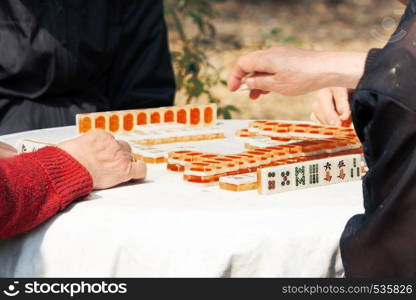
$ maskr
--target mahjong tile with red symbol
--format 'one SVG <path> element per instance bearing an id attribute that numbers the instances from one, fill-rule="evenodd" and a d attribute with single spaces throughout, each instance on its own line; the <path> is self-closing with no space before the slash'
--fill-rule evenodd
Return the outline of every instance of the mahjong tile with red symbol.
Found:
<path id="1" fill-rule="evenodd" d="M 112 133 L 117 133 L 122 131 L 122 124 L 121 126 L 122 120 L 122 116 L 120 112 L 108 112 L 107 115 L 108 115 L 107 120 L 107 127 L 109 132 Z"/>
<path id="2" fill-rule="evenodd" d="M 333 157 L 331 158 L 324 159 L 317 161 L 319 164 L 319 173 L 320 177 L 319 179 L 320 185 L 330 185 L 336 183 L 338 181 L 336 177 L 338 173 L 336 168 L 337 168 L 335 159 Z"/>
<path id="3" fill-rule="evenodd" d="M 234 162 L 239 166 L 239 171 L 238 169 L 239 174 L 249 173 L 250 171 L 250 166 L 251 168 L 249 161 L 250 161 L 247 157 L 236 155 L 227 155 L 223 157 L 230 159 Z"/>
<path id="4" fill-rule="evenodd" d="M 163 121 L 163 123 L 168 124 L 172 124 L 176 123 L 176 108 L 174 107 L 166 107 L 161 109 L 161 113 Z"/>
<path id="5" fill-rule="evenodd" d="M 184 154 L 183 158 L 185 162 L 196 162 L 202 159 L 200 157 L 205 153 L 197 152 L 192 152 Z"/>
<path id="6" fill-rule="evenodd" d="M 198 163 L 193 163 L 187 164 L 185 167 L 184 176 L 184 180 L 188 182 L 202 184 L 207 184 L 212 183 L 216 181 L 216 170 L 214 166 L 208 163 L 196 162 Z"/>
<path id="7" fill-rule="evenodd" d="M 107 125 L 107 118 L 106 113 L 93 113 L 95 114 L 90 114 L 92 115 L 93 125 L 94 129 L 104 130 L 108 130 Z"/>
<path id="8" fill-rule="evenodd" d="M 258 177 L 259 185 L 258 190 L 260 194 L 273 194 L 281 192 L 290 191 L 296 189 L 295 183 L 294 170 L 294 164 L 290 164 L 288 165 L 283 165 L 272 167 L 266 168 L 262 168 L 258 170 Z"/>
<path id="9" fill-rule="evenodd" d="M 189 107 L 178 107 L 176 111 L 176 120 L 178 124 L 185 124 L 185 125 L 189 124 Z"/>
<path id="10" fill-rule="evenodd" d="M 260 128 L 258 129 L 262 128 L 263 125 L 269 121 L 261 120 L 257 120 L 252 122 L 249 125 L 250 128 Z"/>
<path id="11" fill-rule="evenodd" d="M 93 117 L 92 114 L 77 114 L 76 117 L 76 121 L 78 132 L 78 133 L 82 134 L 92 130 L 94 129 Z"/>
<path id="12" fill-rule="evenodd" d="M 204 122 L 203 117 L 204 119 L 203 112 L 203 107 L 199 105 L 190 105 L 189 108 L 189 120 L 188 124 L 191 126 L 200 126 L 204 124 Z"/>
<path id="13" fill-rule="evenodd" d="M 334 161 L 334 177 L 335 183 L 345 182 L 349 181 L 348 171 L 352 162 L 351 161 L 351 157 L 345 156 L 340 156 L 342 157 L 335 158 Z"/>
<path id="14" fill-rule="evenodd" d="M 294 124 L 291 128 L 291 135 L 297 135 L 302 136 L 306 134 L 310 129 L 312 125 L 308 124 Z"/>
<path id="15" fill-rule="evenodd" d="M 274 141 L 283 142 L 281 143 L 286 143 L 292 140 L 291 139 L 290 137 L 280 137 L 274 136 L 270 138 Z"/>
<path id="16" fill-rule="evenodd" d="M 222 175 L 227 176 L 235 175 L 239 174 L 239 164 L 233 160 L 225 157 L 220 157 L 213 160 L 220 162 L 220 163 L 224 168 L 225 166 L 225 173 Z"/>
<path id="17" fill-rule="evenodd" d="M 203 121 L 205 126 L 210 126 L 215 125 L 215 124 L 217 121 L 217 105 L 213 103 L 209 104 L 207 104 L 203 106 Z"/>
<path id="18" fill-rule="evenodd" d="M 268 127 L 274 127 L 279 125 L 280 124 L 282 123 L 275 121 L 267 121 L 269 122 L 265 122 L 263 125 L 263 126 Z"/>
<path id="19" fill-rule="evenodd" d="M 121 112 L 122 122 L 122 130 L 125 132 L 130 132 L 134 130 L 135 125 L 135 121 L 136 115 L 134 111 L 123 111 L 125 112 Z"/>
<path id="20" fill-rule="evenodd" d="M 145 126 L 150 124 L 150 118 L 148 112 L 149 111 L 143 110 L 140 110 L 136 111 L 136 125 L 139 126 Z"/>
<path id="21" fill-rule="evenodd" d="M 155 125 L 163 123 L 162 109 L 151 109 L 147 111 L 148 116 L 149 120 L 149 122 L 151 125 Z"/>
<path id="22" fill-rule="evenodd" d="M 167 166 L 168 170 L 175 172 L 182 172 L 184 171 L 185 159 L 185 155 L 191 153 L 192 153 L 192 151 L 184 150 L 180 151 L 169 152 L 168 157 Z"/>
<path id="23" fill-rule="evenodd" d="M 236 136 L 244 138 L 252 137 L 256 135 L 255 134 L 248 131 L 248 129 L 241 129 L 236 132 Z"/>

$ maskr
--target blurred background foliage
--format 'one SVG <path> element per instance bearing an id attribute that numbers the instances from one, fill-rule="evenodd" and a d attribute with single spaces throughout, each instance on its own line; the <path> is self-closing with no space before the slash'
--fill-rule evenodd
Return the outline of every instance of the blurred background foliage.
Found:
<path id="1" fill-rule="evenodd" d="M 165 0 L 166 17 L 169 29 L 170 43 L 178 90 L 176 104 L 213 102 L 219 105 L 218 114 L 226 120 L 233 117 L 248 119 L 295 119 L 304 120 L 308 119 L 311 104 L 314 98 L 314 94 L 291 98 L 275 95 L 266 96 L 259 102 L 250 101 L 246 94 L 227 92 L 226 79 L 229 71 L 239 56 L 248 52 L 284 44 L 314 49 L 367 51 L 369 48 L 382 46 L 384 41 L 373 37 L 371 29 L 377 31 L 378 35 L 387 39 L 391 33 L 380 27 L 383 18 L 394 16 L 394 10 L 402 7 L 393 0 Z"/>

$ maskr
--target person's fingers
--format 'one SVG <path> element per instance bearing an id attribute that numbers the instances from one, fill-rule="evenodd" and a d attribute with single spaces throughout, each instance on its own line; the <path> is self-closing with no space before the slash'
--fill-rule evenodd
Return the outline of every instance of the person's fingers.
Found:
<path id="1" fill-rule="evenodd" d="M 122 150 L 130 154 L 131 152 L 131 146 L 126 142 L 121 140 L 117 140 L 117 142 L 120 146 Z"/>
<path id="2" fill-rule="evenodd" d="M 318 124 L 322 124 L 324 123 L 320 120 L 318 118 L 315 114 L 315 113 L 312 112 L 310 115 L 310 119 L 314 122 Z"/>
<path id="3" fill-rule="evenodd" d="M 341 122 L 340 118 L 339 117 L 335 108 L 334 102 L 331 90 L 329 89 L 324 89 L 319 92 L 319 98 L 318 102 L 319 104 L 318 109 L 314 110 L 315 115 L 325 124 L 334 125 L 340 124 Z"/>
<path id="4" fill-rule="evenodd" d="M 138 161 L 136 162 L 132 162 L 131 165 L 129 176 L 130 179 L 135 180 L 144 179 L 145 177 L 147 172 L 147 168 L 146 164 L 142 161 Z"/>
<path id="5" fill-rule="evenodd" d="M 268 92 L 272 91 L 276 83 L 272 75 L 257 75 L 247 79 L 246 83 L 249 87 L 251 89 L 255 89 L 263 91 Z"/>
<path id="6" fill-rule="evenodd" d="M 273 73 L 271 71 L 272 67 L 270 63 L 267 59 L 268 55 L 266 51 L 257 51 L 241 57 L 237 62 L 231 73 L 229 77 L 228 83 L 228 87 L 231 91 L 235 91 L 239 89 L 242 83 L 243 79 L 250 73 Z"/>
<path id="7" fill-rule="evenodd" d="M 256 90 L 251 90 L 250 93 L 250 97 L 252 100 L 256 100 L 264 93 L 260 90 L 258 90 L 254 89 Z"/>
<path id="8" fill-rule="evenodd" d="M 332 88 L 332 91 L 335 104 L 336 111 L 337 111 L 339 116 L 342 121 L 345 121 L 349 119 L 351 114 L 349 102 L 349 97 L 348 90 L 344 88 Z"/>

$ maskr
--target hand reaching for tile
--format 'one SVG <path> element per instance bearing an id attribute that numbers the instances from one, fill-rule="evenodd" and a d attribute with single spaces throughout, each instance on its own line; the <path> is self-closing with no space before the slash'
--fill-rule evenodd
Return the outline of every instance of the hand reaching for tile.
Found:
<path id="1" fill-rule="evenodd" d="M 228 80 L 228 86 L 231 91 L 236 91 L 245 83 L 251 89 L 250 96 L 253 100 L 269 92 L 274 92 L 290 96 L 300 95 L 328 87 L 335 86 L 350 88 L 355 88 L 364 71 L 365 62 L 367 55 L 366 53 L 347 52 L 329 52 L 308 50 L 291 47 L 283 46 L 266 50 L 253 52 L 239 58 Z M 249 74 L 254 74 L 248 78 Z"/>

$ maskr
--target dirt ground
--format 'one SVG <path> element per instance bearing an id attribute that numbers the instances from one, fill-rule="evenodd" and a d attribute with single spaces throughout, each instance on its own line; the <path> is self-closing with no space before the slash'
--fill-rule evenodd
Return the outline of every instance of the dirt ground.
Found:
<path id="1" fill-rule="evenodd" d="M 250 51 L 257 50 L 267 44 L 268 47 L 280 44 L 272 39 L 266 41 L 262 33 L 277 27 L 284 29 L 282 35 L 294 37 L 297 45 L 305 48 L 321 50 L 358 51 L 366 51 L 373 47 L 382 47 L 399 21 L 404 8 L 396 0 L 347 0 L 342 4 L 329 4 L 338 1 L 320 0 L 289 0 L 285 1 L 281 0 L 258 1 L 252 0 L 226 0 L 225 2 L 214 4 L 221 14 L 215 22 L 219 33 L 223 35 L 235 35 L 243 46 L 241 50 L 235 51 L 227 51 L 210 55 L 214 64 L 224 69 L 223 78 L 227 77 L 229 71 L 238 57 Z M 299 97 L 286 97 L 274 94 L 263 97 L 260 101 L 251 101 L 245 94 L 231 93 L 224 87 L 217 87 L 214 91 L 222 100 L 224 104 L 233 104 L 240 109 L 241 113 L 232 115 L 237 119 L 278 119 L 309 120 L 310 109 L 314 99 L 314 93 Z M 177 96 L 177 104 L 183 103 L 183 97 Z"/>

